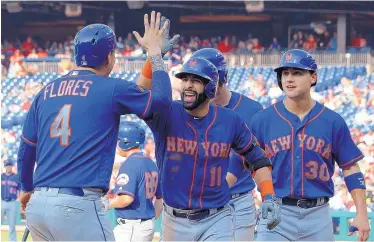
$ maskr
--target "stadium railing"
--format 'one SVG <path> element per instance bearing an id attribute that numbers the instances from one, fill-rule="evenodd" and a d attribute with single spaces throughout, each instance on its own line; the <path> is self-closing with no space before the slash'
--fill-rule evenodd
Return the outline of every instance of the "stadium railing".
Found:
<path id="1" fill-rule="evenodd" d="M 342 66 L 365 65 L 369 73 L 373 72 L 374 58 L 370 53 L 338 53 L 318 52 L 313 54 L 318 64 L 324 66 Z M 281 53 L 269 53 L 265 54 L 253 54 L 239 55 L 235 54 L 225 55 L 227 61 L 229 66 L 252 66 L 256 67 L 277 66 L 281 57 Z M 50 58 L 32 59 L 24 58 L 24 63 L 35 64 L 39 72 L 56 73 L 59 71 L 59 64 L 62 59 L 56 58 Z M 146 55 L 141 57 L 117 57 L 117 64 L 120 70 L 124 70 L 132 72 L 140 72 L 146 59 Z M 165 58 L 165 64 L 168 69 L 172 66 L 172 60 L 169 58 Z"/>
<path id="2" fill-rule="evenodd" d="M 331 215 L 333 219 L 335 239 L 335 241 L 357 241 L 357 236 L 348 236 L 348 231 L 350 224 L 350 220 L 355 216 L 355 212 L 339 211 L 335 211 L 331 210 Z M 371 230 L 370 235 L 368 241 L 374 241 L 374 231 L 373 226 L 374 216 L 374 212 L 370 212 L 368 216 L 370 221 L 371 226 Z M 21 220 L 20 207 L 20 203 L 21 202 L 17 201 L 16 212 L 17 213 L 16 224 L 19 225 L 25 224 L 25 220 Z M 113 227 L 117 224 L 116 220 L 116 216 L 113 209 L 112 209 L 107 212 L 107 215 L 112 223 Z M 155 232 L 161 233 L 162 215 L 156 221 L 155 228 Z M 9 223 L 7 223 L 7 219 L 1 218 L 1 223 L 5 225 Z"/>

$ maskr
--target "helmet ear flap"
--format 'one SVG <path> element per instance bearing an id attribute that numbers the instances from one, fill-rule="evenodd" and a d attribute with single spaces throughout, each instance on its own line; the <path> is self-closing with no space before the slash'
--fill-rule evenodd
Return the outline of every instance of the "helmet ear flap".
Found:
<path id="1" fill-rule="evenodd" d="M 217 85 L 215 85 L 213 81 L 208 81 L 208 82 L 205 86 L 205 93 L 209 99 L 213 99 L 215 97 L 216 93 Z"/>
<path id="2" fill-rule="evenodd" d="M 219 82 L 225 84 L 227 84 L 228 71 L 226 68 L 224 69 L 219 70 Z"/>

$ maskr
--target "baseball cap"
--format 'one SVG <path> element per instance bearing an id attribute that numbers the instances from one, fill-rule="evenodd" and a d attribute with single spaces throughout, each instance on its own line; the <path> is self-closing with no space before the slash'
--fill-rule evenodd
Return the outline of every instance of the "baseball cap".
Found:
<path id="1" fill-rule="evenodd" d="M 14 162 L 11 160 L 7 160 L 5 161 L 4 162 L 4 166 L 10 166 L 14 165 Z"/>

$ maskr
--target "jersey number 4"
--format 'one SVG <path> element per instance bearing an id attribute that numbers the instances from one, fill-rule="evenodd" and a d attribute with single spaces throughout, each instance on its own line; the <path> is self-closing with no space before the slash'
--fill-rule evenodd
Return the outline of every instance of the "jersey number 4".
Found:
<path id="1" fill-rule="evenodd" d="M 63 146 L 68 146 L 69 144 L 69 137 L 71 136 L 70 119 L 71 107 L 73 106 L 70 104 L 65 104 L 59 111 L 57 115 L 55 117 L 50 127 L 50 137 L 53 138 L 59 138 L 60 140 L 60 145 Z"/>

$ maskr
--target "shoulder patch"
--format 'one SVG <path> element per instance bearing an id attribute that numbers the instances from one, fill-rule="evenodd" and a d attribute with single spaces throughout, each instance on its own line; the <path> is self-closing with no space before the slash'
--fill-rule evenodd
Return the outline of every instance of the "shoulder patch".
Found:
<path id="1" fill-rule="evenodd" d="M 126 174 L 120 174 L 117 178 L 117 182 L 116 180 L 117 185 L 122 186 L 128 184 L 129 180 L 129 176 Z"/>

